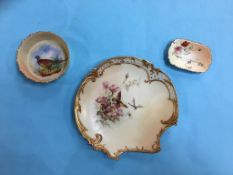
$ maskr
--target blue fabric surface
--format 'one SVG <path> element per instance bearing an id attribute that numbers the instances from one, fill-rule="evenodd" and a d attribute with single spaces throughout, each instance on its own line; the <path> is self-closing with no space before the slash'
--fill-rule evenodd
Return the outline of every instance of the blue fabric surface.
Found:
<path id="1" fill-rule="evenodd" d="M 194 1 L 184 0 L 84 0 L 0 0 L 0 116 L 0 175 L 65 175 L 86 174 L 127 175 L 132 174 L 195 175 L 199 174 L 218 175 L 233 175 L 233 96 L 230 92 L 233 88 L 232 78 L 233 72 L 233 39 L 232 35 L 233 27 L 233 0 L 198 0 Z M 147 59 L 167 74 L 172 80 L 176 88 L 179 102 L 179 116 L 178 125 L 169 129 L 162 137 L 161 142 L 162 151 L 158 154 L 126 153 L 121 156 L 119 161 L 111 160 L 103 153 L 92 149 L 82 137 L 76 127 L 73 114 L 73 105 L 75 92 L 86 74 L 94 67 L 108 57 L 129 55 Z M 24 78 L 18 70 L 16 63 L 16 50 L 22 40 L 29 34 L 37 31 L 49 31 L 57 33 L 67 42 L 70 50 L 70 65 L 66 74 L 57 81 L 47 84 L 36 84 Z M 185 38 L 200 42 L 212 48 L 213 62 L 208 72 L 201 74 L 190 73 L 173 68 L 166 64 L 166 49 L 169 42 L 176 38 Z"/>

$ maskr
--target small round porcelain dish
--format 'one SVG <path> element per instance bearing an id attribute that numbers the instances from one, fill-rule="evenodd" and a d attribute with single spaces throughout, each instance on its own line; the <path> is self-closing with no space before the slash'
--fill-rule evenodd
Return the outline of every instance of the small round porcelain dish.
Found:
<path id="1" fill-rule="evenodd" d="M 186 39 L 177 39 L 172 42 L 168 52 L 168 57 L 170 64 L 179 68 L 182 69 L 194 72 L 206 72 L 208 69 L 211 63 L 211 52 L 209 48 L 208 47 L 196 42 L 191 41 Z"/>
<path id="2" fill-rule="evenodd" d="M 18 49 L 17 54 L 17 61 L 20 71 L 29 79 L 36 82 L 45 83 L 50 82 L 60 77 L 65 71 L 68 65 L 69 59 L 69 53 L 68 48 L 66 44 L 63 39 L 56 35 L 50 32 L 38 32 L 30 35 L 23 41 Z"/>
<path id="3" fill-rule="evenodd" d="M 82 135 L 95 149 L 100 150 L 107 154 L 110 158 L 117 159 L 122 152 L 132 151 L 136 152 L 155 153 L 160 150 L 160 138 L 163 132 L 169 127 L 176 124 L 178 115 L 178 105 L 175 90 L 168 76 L 148 62 L 134 57 L 116 57 L 105 61 L 90 73 L 82 83 L 76 95 L 74 108 L 76 123 Z"/>

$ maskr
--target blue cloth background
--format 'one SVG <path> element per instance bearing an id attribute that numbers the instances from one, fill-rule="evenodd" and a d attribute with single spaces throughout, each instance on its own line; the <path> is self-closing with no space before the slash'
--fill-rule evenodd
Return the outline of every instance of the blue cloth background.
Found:
<path id="1" fill-rule="evenodd" d="M 132 174 L 195 175 L 199 174 L 212 175 L 233 175 L 233 96 L 231 92 L 233 88 L 232 78 L 233 74 L 233 0 L 198 0 L 194 1 L 184 0 L 65 0 L 0 0 L 0 141 L 0 175 L 73 175 L 80 174 L 127 175 Z M 178 125 L 169 129 L 162 137 L 161 142 L 162 151 L 157 154 L 127 153 L 123 154 L 118 161 L 108 159 L 102 152 L 94 151 L 81 136 L 74 121 L 73 106 L 75 92 L 86 74 L 94 67 L 107 58 L 122 55 L 129 55 L 147 59 L 167 74 L 172 80 L 176 88 L 179 101 L 179 116 Z M 31 33 L 38 31 L 52 31 L 64 38 L 70 49 L 70 65 L 66 74 L 57 81 L 47 84 L 37 84 L 25 79 L 18 70 L 16 62 L 16 50 L 22 40 Z M 190 73 L 173 68 L 166 64 L 166 49 L 169 42 L 176 38 L 186 38 L 203 43 L 212 49 L 213 61 L 208 72 L 201 74 Z"/>

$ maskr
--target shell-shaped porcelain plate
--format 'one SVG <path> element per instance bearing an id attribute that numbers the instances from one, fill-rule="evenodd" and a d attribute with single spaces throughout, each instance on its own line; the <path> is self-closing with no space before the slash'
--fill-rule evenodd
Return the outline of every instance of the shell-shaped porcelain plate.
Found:
<path id="1" fill-rule="evenodd" d="M 63 39 L 56 35 L 50 32 L 38 32 L 30 35 L 22 42 L 18 50 L 17 55 L 17 61 L 20 70 L 27 78 L 36 82 L 45 83 L 52 81 L 60 77 L 65 71 L 68 65 L 69 57 L 69 53 L 68 48 L 66 44 Z"/>
<path id="2" fill-rule="evenodd" d="M 170 126 L 176 124 L 178 115 L 178 106 L 176 92 L 168 76 L 158 69 L 155 69 L 153 65 L 144 60 L 141 60 L 134 57 L 115 57 L 104 62 L 91 72 L 82 83 L 76 95 L 74 108 L 77 125 L 82 135 L 95 149 L 103 151 L 111 158 L 117 159 L 120 154 L 129 151 L 154 153 L 160 151 L 160 137 L 165 130 Z"/>
<path id="3" fill-rule="evenodd" d="M 194 72 L 203 72 L 207 71 L 211 63 L 211 51 L 208 47 L 203 45 L 199 43 L 184 39 L 175 39 L 177 40 L 173 41 L 169 49 L 168 54 L 168 58 L 170 63 L 175 66 L 182 69 Z"/>

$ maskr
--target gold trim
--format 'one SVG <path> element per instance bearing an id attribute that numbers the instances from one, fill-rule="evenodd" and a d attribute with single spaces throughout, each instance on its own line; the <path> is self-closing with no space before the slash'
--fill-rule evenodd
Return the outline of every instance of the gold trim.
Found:
<path id="1" fill-rule="evenodd" d="M 62 38 L 58 35 L 54 33 L 47 31 L 40 31 L 36 32 L 29 34 L 26 38 L 21 41 L 19 47 L 17 48 L 16 55 L 16 62 L 18 66 L 19 71 L 29 80 L 31 80 L 38 83 L 48 83 L 56 80 L 60 78 L 65 73 L 68 68 L 70 60 L 70 55 L 68 47 L 66 43 L 63 38 Z M 23 68 L 24 67 L 20 64 L 19 59 L 20 59 L 19 54 L 23 45 L 25 41 L 27 41 L 32 37 L 40 34 L 47 34 L 57 38 L 64 44 L 64 48 L 67 62 L 64 68 L 60 73 L 59 71 L 59 76 L 56 77 L 56 78 L 46 81 L 40 81 L 36 79 L 33 79 L 29 76 L 27 74 Z"/>
<path id="2" fill-rule="evenodd" d="M 158 69 L 154 68 L 153 64 L 149 63 L 148 61 L 139 59 L 135 57 L 114 57 L 101 63 L 97 68 L 93 69 L 91 73 L 87 75 L 77 92 L 74 105 L 74 110 L 76 123 L 82 135 L 88 142 L 91 145 L 97 150 L 100 150 L 107 154 L 109 158 L 118 159 L 121 154 L 125 152 L 138 152 L 151 153 L 155 153 L 160 151 L 160 139 L 161 135 L 165 132 L 167 128 L 177 124 L 178 114 L 178 104 L 175 89 L 171 81 L 168 76 Z M 165 85 L 168 90 L 169 94 L 169 99 L 174 103 L 174 109 L 173 113 L 169 119 L 165 121 L 162 120 L 161 123 L 165 125 L 156 136 L 157 138 L 155 142 L 151 147 L 151 149 L 146 149 L 143 147 L 129 148 L 126 146 L 122 149 L 120 149 L 113 155 L 109 152 L 107 148 L 101 143 L 102 139 L 102 134 L 96 134 L 94 139 L 87 134 L 87 129 L 82 123 L 79 117 L 78 113 L 81 112 L 81 107 L 79 103 L 80 98 L 80 94 L 84 92 L 84 88 L 86 84 L 90 81 L 94 81 L 98 78 L 102 76 L 105 70 L 109 67 L 113 65 L 118 65 L 122 64 L 131 64 L 139 68 L 143 68 L 147 74 L 147 78 L 146 83 L 151 83 L 154 81 L 159 81 Z"/>

